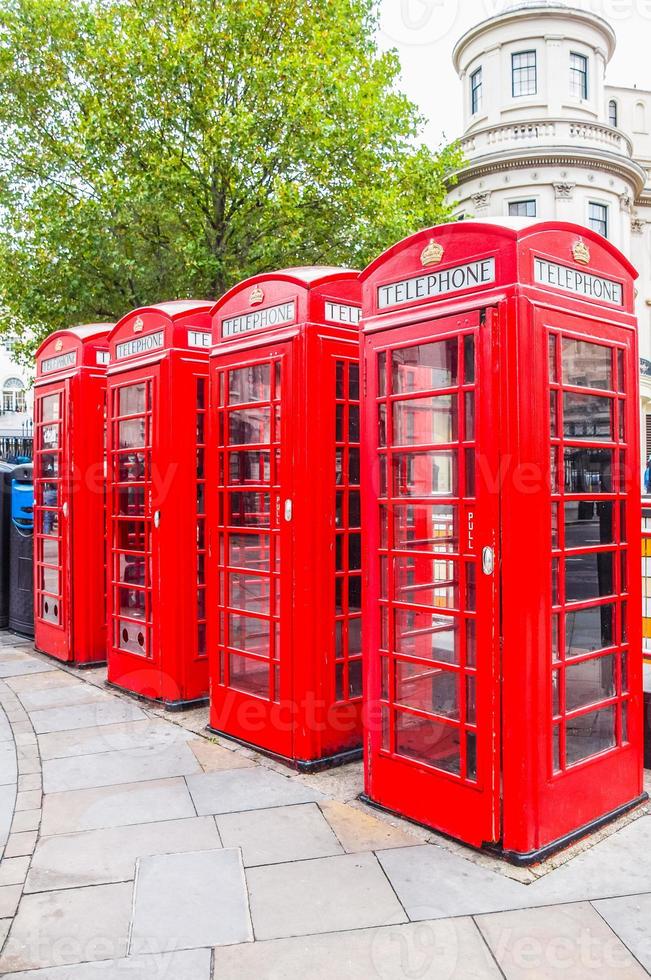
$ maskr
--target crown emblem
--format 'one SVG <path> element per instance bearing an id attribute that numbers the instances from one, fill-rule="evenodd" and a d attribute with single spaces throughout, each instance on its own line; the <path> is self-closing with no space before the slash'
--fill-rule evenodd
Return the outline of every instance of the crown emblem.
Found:
<path id="1" fill-rule="evenodd" d="M 143 319 L 139 315 L 134 321 L 133 325 L 133 329 L 134 333 L 142 332 L 144 325 Z"/>
<path id="2" fill-rule="evenodd" d="M 430 241 L 421 254 L 421 262 L 423 266 L 438 264 L 442 261 L 444 254 L 444 247 L 432 239 Z"/>
<path id="3" fill-rule="evenodd" d="M 572 252 L 575 261 L 586 265 L 590 263 L 591 255 L 589 248 L 581 239 L 574 246 Z"/>
<path id="4" fill-rule="evenodd" d="M 257 305 L 263 302 L 264 298 L 264 293 L 260 286 L 256 285 L 252 291 L 250 295 L 250 305 Z"/>
<path id="5" fill-rule="evenodd" d="M 61 338 L 58 338 L 55 344 L 55 351 L 58 352 L 62 350 L 63 346 L 63 342 Z"/>

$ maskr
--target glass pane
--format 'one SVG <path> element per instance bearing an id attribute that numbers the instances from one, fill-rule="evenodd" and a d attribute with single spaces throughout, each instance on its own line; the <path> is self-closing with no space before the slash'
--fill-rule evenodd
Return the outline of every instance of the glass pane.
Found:
<path id="1" fill-rule="evenodd" d="M 393 456 L 394 495 L 403 497 L 414 496 L 434 496 L 439 495 L 452 496 L 456 494 L 457 480 L 457 455 L 455 451 L 443 451 L 439 452 L 411 453 L 398 453 Z"/>
<path id="2" fill-rule="evenodd" d="M 269 483 L 270 479 L 270 451 L 241 451 L 229 453 L 229 476 L 230 484 Z"/>
<path id="3" fill-rule="evenodd" d="M 463 343 L 464 359 L 464 384 L 472 384 L 475 380 L 475 339 L 473 334 L 464 335 Z"/>
<path id="4" fill-rule="evenodd" d="M 229 654 L 229 680 L 230 686 L 243 692 L 266 698 L 270 698 L 269 681 L 269 667 L 267 663 L 253 660 L 233 654 Z"/>
<path id="5" fill-rule="evenodd" d="M 269 535 L 253 534 L 229 534 L 229 552 L 228 561 L 231 566 L 262 571 L 270 571 L 270 548 L 271 544 Z"/>
<path id="6" fill-rule="evenodd" d="M 232 370 L 229 373 L 229 404 L 250 403 L 271 400 L 270 371 L 269 363 L 260 365 L 250 366 Z"/>
<path id="7" fill-rule="evenodd" d="M 589 660 L 566 667 L 566 710 L 571 711 L 610 698 L 616 693 L 615 682 L 615 659 L 614 654 Z"/>
<path id="8" fill-rule="evenodd" d="M 117 465 L 117 478 L 118 482 L 141 482 L 145 480 L 146 476 L 146 467 L 147 455 L 144 453 L 129 453 L 118 456 Z"/>
<path id="9" fill-rule="evenodd" d="M 145 522 L 141 520 L 133 520 L 117 519 L 115 527 L 115 549 L 121 551 L 125 551 L 146 552 L 147 533 Z"/>
<path id="10" fill-rule="evenodd" d="M 573 392 L 563 392 L 563 430 L 566 438 L 578 440 L 582 439 L 611 441 L 613 437 L 612 416 L 612 399 L 593 395 L 586 395 Z"/>
<path id="11" fill-rule="evenodd" d="M 587 501 L 573 501 L 565 504 L 565 544 L 567 548 L 583 548 L 603 544 L 609 544 L 614 542 L 614 530 L 613 525 L 614 505 L 612 501 L 602 502 L 595 500 Z"/>
<path id="12" fill-rule="evenodd" d="M 146 385 L 144 382 L 139 384 L 123 387 L 119 389 L 119 403 L 118 412 L 119 416 L 141 414 L 145 412 L 147 408 L 146 401 Z"/>
<path id="13" fill-rule="evenodd" d="M 266 493 L 252 493 L 237 492 L 229 494 L 230 508 L 230 524 L 234 526 L 270 526 L 270 495 Z"/>
<path id="14" fill-rule="evenodd" d="M 396 701 L 403 705 L 454 719 L 459 719 L 458 675 L 449 671 L 400 661 L 395 662 L 396 679 Z"/>
<path id="15" fill-rule="evenodd" d="M 458 568 L 456 562 L 430 558 L 431 557 L 418 555 L 409 557 L 394 557 L 394 601 L 443 608 L 457 608 L 459 597 Z"/>
<path id="16" fill-rule="evenodd" d="M 362 622 L 361 618 L 354 618 L 349 620 L 348 625 L 348 650 L 349 656 L 358 655 L 362 653 Z"/>
<path id="17" fill-rule="evenodd" d="M 378 392 L 379 396 L 384 396 L 386 393 L 386 370 L 387 358 L 386 351 L 378 354 L 377 360 L 378 378 Z"/>
<path id="18" fill-rule="evenodd" d="M 411 504 L 409 505 L 396 505 L 393 510 L 394 520 L 394 536 L 393 547 L 397 550 L 425 551 L 443 553 L 458 552 L 458 509 L 453 505 L 441 505 Z"/>
<path id="19" fill-rule="evenodd" d="M 611 450 L 601 449 L 586 449 L 564 448 L 564 470 L 565 492 L 570 493 L 613 493 L 612 471 L 613 467 L 613 455 Z"/>
<path id="20" fill-rule="evenodd" d="M 572 386 L 597 389 L 612 390 L 613 386 L 612 375 L 612 352 L 610 348 L 588 342 L 562 337 L 562 355 L 563 383 Z"/>
<path id="21" fill-rule="evenodd" d="M 119 488 L 117 492 L 118 502 L 118 514 L 125 516 L 144 516 L 145 512 L 145 486 L 128 486 Z"/>
<path id="22" fill-rule="evenodd" d="M 270 657 L 270 622 L 265 619 L 259 619 L 237 614 L 229 614 L 228 618 L 229 624 L 229 646 L 265 657 Z"/>
<path id="23" fill-rule="evenodd" d="M 393 394 L 407 394 L 419 391 L 426 391 L 453 386 L 458 383 L 458 341 L 454 339 L 406 348 L 392 353 L 392 378 Z"/>
<path id="24" fill-rule="evenodd" d="M 444 395 L 432 398 L 422 398 L 393 402 L 393 445 L 401 446 L 447 444 L 456 441 L 458 424 L 458 401 L 456 395 Z"/>
<path id="25" fill-rule="evenodd" d="M 464 441 L 473 441 L 475 437 L 475 396 L 474 391 L 465 392 L 465 430 Z"/>
<path id="26" fill-rule="evenodd" d="M 43 561 L 50 564 L 55 565 L 59 565 L 59 542 L 57 538 L 53 538 L 49 539 L 43 539 L 42 544 L 42 549 Z"/>
<path id="27" fill-rule="evenodd" d="M 60 427 L 58 424 L 44 425 L 40 431 L 40 449 L 49 449 L 59 448 Z"/>
<path id="28" fill-rule="evenodd" d="M 59 473 L 59 453 L 43 453 L 40 458 L 41 463 L 40 468 L 42 477 L 57 477 Z"/>
<path id="29" fill-rule="evenodd" d="M 60 416 L 60 398 L 59 394 L 52 394 L 42 398 L 41 402 L 42 408 L 42 422 L 51 422 L 59 420 Z"/>
<path id="30" fill-rule="evenodd" d="M 146 425 L 145 418 L 138 418 L 120 422 L 118 436 L 119 444 L 119 448 L 139 448 L 145 446 L 146 442 Z"/>
<path id="31" fill-rule="evenodd" d="M 565 614 L 565 649 L 566 657 L 571 658 L 609 647 L 614 644 L 614 604 L 608 604 Z"/>
<path id="32" fill-rule="evenodd" d="M 59 512 L 55 510 L 45 510 L 41 512 L 41 517 L 42 525 L 41 530 L 43 534 L 55 536 L 59 534 L 59 523 L 60 519 Z"/>
<path id="33" fill-rule="evenodd" d="M 43 567 L 41 570 L 41 590 L 56 595 L 60 595 L 59 584 L 59 573 L 58 569 Z"/>
<path id="34" fill-rule="evenodd" d="M 145 586 L 146 582 L 146 558 L 143 556 L 131 555 L 120 555 L 118 558 L 118 581 L 135 586 Z"/>
<path id="35" fill-rule="evenodd" d="M 270 614 L 270 580 L 265 577 L 254 576 L 235 573 L 229 573 L 229 583 L 228 604 L 233 607 L 247 611 L 262 614 Z"/>
<path id="36" fill-rule="evenodd" d="M 458 625 L 456 620 L 450 617 L 412 610 L 395 609 L 395 653 L 407 656 L 453 664 L 459 663 L 458 642 Z"/>
<path id="37" fill-rule="evenodd" d="M 459 729 L 455 726 L 397 711 L 396 715 L 395 730 L 396 745 L 395 750 L 397 754 L 451 773 L 460 774 L 460 764 Z"/>
<path id="38" fill-rule="evenodd" d="M 349 396 L 350 400 L 355 401 L 359 399 L 360 395 L 360 370 L 359 365 L 351 362 L 349 365 Z"/>
<path id="39" fill-rule="evenodd" d="M 590 712 L 566 722 L 566 764 L 570 765 L 614 746 L 615 742 L 615 710 L 613 706 L 594 712 Z"/>
<path id="40" fill-rule="evenodd" d="M 548 353 L 549 375 L 549 380 L 553 383 L 557 382 L 556 353 L 556 335 L 550 334 L 548 337 Z"/>
<path id="41" fill-rule="evenodd" d="M 229 444 L 234 445 L 270 443 L 271 407 L 263 407 L 255 409 L 246 409 L 236 410 L 229 413 Z"/>
<path id="42" fill-rule="evenodd" d="M 582 601 L 613 594 L 613 553 L 600 554 L 590 553 L 565 558 L 565 572 L 566 602 Z"/>
<path id="43" fill-rule="evenodd" d="M 146 620 L 146 595 L 145 591 L 125 588 L 118 588 L 118 610 L 120 615 L 135 619 Z"/>

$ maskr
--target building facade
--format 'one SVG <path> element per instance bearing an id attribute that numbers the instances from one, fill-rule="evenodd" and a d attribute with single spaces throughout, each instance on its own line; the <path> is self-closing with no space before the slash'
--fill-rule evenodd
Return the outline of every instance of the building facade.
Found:
<path id="1" fill-rule="evenodd" d="M 33 392 L 31 386 L 31 379 L 27 378 L 25 370 L 15 362 L 10 349 L 0 343 L 0 457 L 21 454 L 26 447 L 17 447 L 17 441 L 31 439 L 33 432 Z"/>
<path id="2" fill-rule="evenodd" d="M 464 133 L 461 141 L 466 161 L 449 196 L 458 219 L 509 215 L 576 222 L 602 233 L 627 255 L 639 271 L 637 310 L 640 324 L 642 451 L 646 459 L 651 453 L 651 91 L 607 85 L 607 68 L 617 45 L 614 29 L 597 15 L 558 3 L 532 2 L 518 4 L 470 29 L 456 44 L 452 59 L 464 89 Z"/>

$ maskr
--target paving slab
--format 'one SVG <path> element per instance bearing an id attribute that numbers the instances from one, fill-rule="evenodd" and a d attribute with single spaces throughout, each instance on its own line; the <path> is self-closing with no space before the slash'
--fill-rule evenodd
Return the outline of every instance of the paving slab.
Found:
<path id="1" fill-rule="evenodd" d="M 40 824 L 41 816 L 41 809 L 30 809 L 14 813 L 11 828 L 12 833 L 17 833 L 37 830 Z"/>
<path id="2" fill-rule="evenodd" d="M 0 786 L 0 847 L 6 843 L 9 835 L 13 817 L 16 793 L 16 785 L 7 784 Z"/>
<path id="3" fill-rule="evenodd" d="M 7 785 L 17 782 L 17 765 L 16 748 L 13 741 L 0 741 L 0 785 Z"/>
<path id="4" fill-rule="evenodd" d="M 259 940 L 280 938 L 401 923 L 406 921 L 406 915 L 373 854 L 344 855 L 247 869 L 247 878 L 255 937 Z"/>
<path id="5" fill-rule="evenodd" d="M 69 707 L 80 704 L 101 702 L 109 700 L 110 696 L 87 684 L 77 682 L 73 684 L 51 684 L 35 688 L 21 690 L 19 695 L 21 703 L 28 712 L 54 707 Z M 66 676 L 58 672 L 55 676 L 59 677 Z"/>
<path id="6" fill-rule="evenodd" d="M 30 716 L 34 731 L 38 734 L 61 731 L 69 731 L 82 728 L 140 720 L 146 717 L 143 711 L 136 704 L 112 697 L 100 702 L 67 707 L 56 707 L 33 711 Z"/>
<path id="7" fill-rule="evenodd" d="M 26 893 L 117 882 L 133 879 L 137 858 L 151 855 L 220 848 L 221 844 L 214 820 L 210 817 L 193 818 L 68 834 L 40 839 L 35 850 L 25 888 Z"/>
<path id="8" fill-rule="evenodd" d="M 597 911 L 647 971 L 651 974 L 651 894 L 642 895 L 598 901 L 593 903 Z"/>
<path id="9" fill-rule="evenodd" d="M 532 885 L 522 884 L 502 874 L 475 863 L 468 857 L 433 844 L 379 851 L 378 859 L 412 920 L 435 919 L 530 907 L 537 904 Z"/>
<path id="10" fill-rule="evenodd" d="M 29 856 L 12 858 L 4 858 L 0 863 L 0 885 L 23 884 L 28 871 L 30 859 Z"/>
<path id="11" fill-rule="evenodd" d="M 0 661 L 0 678 L 7 678 L 22 675 L 42 673 L 54 671 L 56 668 L 37 659 L 28 656 L 20 657 L 18 656 L 14 659 Z"/>
<path id="12" fill-rule="evenodd" d="M 241 847 L 245 867 L 310 859 L 344 853 L 342 848 L 316 804 L 305 804 L 218 815 L 216 820 L 224 847 Z"/>
<path id="13" fill-rule="evenodd" d="M 642 980 L 648 975 L 599 915 L 587 902 L 567 905 L 536 908 L 477 917 L 476 922 L 498 963 L 508 980 L 601 980 L 606 977 L 610 980 Z"/>
<path id="14" fill-rule="evenodd" d="M 111 785 L 119 783 L 144 781 L 188 775 L 202 771 L 195 756 L 183 741 L 167 746 L 155 745 L 137 754 L 130 754 L 118 751 L 46 761 L 42 764 L 44 792 L 49 793 Z"/>
<path id="15" fill-rule="evenodd" d="M 20 676 L 9 678 L 5 681 L 8 687 L 20 697 L 23 691 L 30 691 L 50 687 L 73 687 L 86 686 L 85 681 L 72 675 L 65 671 L 59 669 L 48 673 Z"/>
<path id="16" fill-rule="evenodd" d="M 214 958 L 214 980 L 336 980 L 343 977 L 352 980 L 396 980 L 400 978 L 417 978 L 421 980 L 498 980 L 502 975 L 471 918 L 426 922 L 259 942 L 216 950 Z"/>
<path id="17" fill-rule="evenodd" d="M 255 768 L 201 774 L 187 777 L 187 784 L 199 815 L 226 813 L 288 805 L 307 802 L 314 802 L 322 799 L 322 794 L 303 785 L 294 777 L 285 776 L 257 765 Z"/>
<path id="18" fill-rule="evenodd" d="M 22 888 L 21 884 L 15 884 L 13 885 L 6 885 L 0 886 L 0 918 L 7 918 L 15 915 L 22 892 Z"/>
<path id="19" fill-rule="evenodd" d="M 319 805 L 326 819 L 341 843 L 345 851 L 353 853 L 358 852 L 419 845 L 422 841 L 399 827 L 395 827 L 381 819 L 356 807 L 331 800 L 323 800 Z"/>
<path id="20" fill-rule="evenodd" d="M 552 904 L 606 898 L 647 892 L 651 890 L 651 816 L 643 816 L 579 854 L 570 861 L 537 881 L 530 887 L 535 899 L 535 904 Z"/>
<path id="21" fill-rule="evenodd" d="M 142 720 L 88 727 L 75 730 L 40 734 L 38 739 L 42 760 L 68 758 L 114 751 L 139 754 L 147 753 L 152 747 L 183 743 L 196 738 L 195 734 L 186 731 L 178 726 L 158 719 L 148 717 Z"/>
<path id="22" fill-rule="evenodd" d="M 197 815 L 183 778 L 176 778 L 49 794 L 44 797 L 41 830 L 42 837 L 86 830 L 99 829 L 191 817 Z"/>
<path id="23" fill-rule="evenodd" d="M 132 898 L 132 883 L 106 885 L 24 896 L 0 959 L 0 971 L 9 973 L 46 967 L 124 957 L 126 953 Z"/>
<path id="24" fill-rule="evenodd" d="M 32 853 L 36 843 L 37 833 L 35 832 L 23 832 L 11 833 L 5 846 L 4 857 L 15 857 L 29 855 Z"/>
<path id="25" fill-rule="evenodd" d="M 228 749 L 216 744 L 205 738 L 194 738 L 188 744 L 195 755 L 203 771 L 211 772 L 242 768 L 250 768 L 256 765 L 253 761 L 239 752 Z"/>
<path id="26" fill-rule="evenodd" d="M 253 937 L 248 906 L 246 886 L 240 852 L 236 848 L 185 854 L 175 854 L 141 858 L 138 863 L 134 896 L 134 910 L 130 941 L 130 954 L 224 945 L 251 941 Z"/>
<path id="27" fill-rule="evenodd" d="M 63 967 L 47 968 L 43 970 L 13 973 L 6 980 L 123 980 L 193 980 L 210 980 L 211 950 L 202 949 L 131 957 Z"/>

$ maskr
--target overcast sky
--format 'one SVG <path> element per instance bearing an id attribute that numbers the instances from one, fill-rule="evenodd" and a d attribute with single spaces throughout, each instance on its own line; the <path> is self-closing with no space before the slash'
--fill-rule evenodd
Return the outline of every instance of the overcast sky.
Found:
<path id="1" fill-rule="evenodd" d="M 419 107 L 429 121 L 425 135 L 428 143 L 436 147 L 444 138 L 450 140 L 460 135 L 462 115 L 460 82 L 451 64 L 452 50 L 458 38 L 473 25 L 513 5 L 512 0 L 381 0 L 381 20 L 380 43 L 384 48 L 397 47 L 402 65 L 402 88 Z M 613 84 L 651 89 L 651 0 L 575 0 L 567 5 L 595 12 L 610 22 L 618 36 L 618 47 L 608 70 L 608 81 Z"/>

